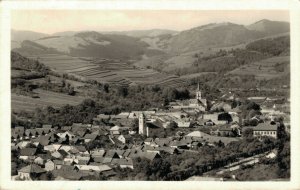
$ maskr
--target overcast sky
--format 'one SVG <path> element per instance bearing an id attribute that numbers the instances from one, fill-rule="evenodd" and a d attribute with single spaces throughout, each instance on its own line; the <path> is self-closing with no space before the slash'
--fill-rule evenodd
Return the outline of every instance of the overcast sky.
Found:
<path id="1" fill-rule="evenodd" d="M 11 25 L 12 29 L 21 30 L 28 30 L 51 34 L 56 32 L 69 31 L 91 30 L 98 31 L 120 31 L 133 30 L 156 29 L 166 29 L 177 30 L 179 31 L 210 23 L 229 22 L 246 25 L 251 24 L 259 20 L 264 19 L 283 21 L 289 21 L 289 15 L 288 11 L 245 11 L 205 11 L 201 10 L 197 11 L 170 11 L 160 10 L 152 11 L 148 10 L 144 11 L 137 11 L 133 10 L 119 11 L 115 10 L 111 11 L 105 10 L 82 10 L 78 11 L 74 10 L 16 10 L 12 11 L 11 20 L 12 18 Z"/>

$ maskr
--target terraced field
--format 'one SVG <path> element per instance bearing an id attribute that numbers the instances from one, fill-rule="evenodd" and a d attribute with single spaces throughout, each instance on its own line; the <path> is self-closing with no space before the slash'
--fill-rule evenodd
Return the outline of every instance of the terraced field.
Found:
<path id="1" fill-rule="evenodd" d="M 68 73 L 86 80 L 94 80 L 98 81 L 102 83 L 107 83 L 125 86 L 137 84 L 158 84 L 168 86 L 173 86 L 184 85 L 185 81 L 176 76 L 172 75 L 168 75 L 160 73 L 151 69 L 146 69 L 136 68 L 129 64 L 117 61 L 112 60 L 88 61 L 91 59 L 85 59 L 73 57 L 65 55 L 47 54 L 48 55 L 31 56 L 30 58 L 37 59 L 54 70 L 61 73 Z"/>
<path id="2" fill-rule="evenodd" d="M 62 106 L 67 104 L 74 105 L 81 103 L 84 98 L 84 97 L 75 96 L 71 96 L 59 93 L 44 90 L 38 89 L 33 92 L 35 92 L 39 94 L 37 95 L 41 98 L 33 98 L 26 96 L 17 95 L 13 93 L 11 95 L 11 100 L 12 110 L 17 112 L 23 110 L 29 111 L 33 111 L 35 108 L 39 107 L 41 108 L 47 106 L 51 106 L 55 108 L 58 108 Z"/>
<path id="3" fill-rule="evenodd" d="M 244 65 L 226 74 L 237 75 L 254 75 L 256 79 L 262 80 L 264 79 L 268 80 L 273 78 L 282 76 L 288 74 L 290 71 L 290 66 L 289 61 L 290 63 L 290 57 L 288 56 L 283 56 L 279 57 L 274 57 L 262 60 L 248 65 Z M 279 64 L 283 64 L 283 68 L 282 72 L 278 72 L 276 69 L 276 65 L 278 65 Z"/>

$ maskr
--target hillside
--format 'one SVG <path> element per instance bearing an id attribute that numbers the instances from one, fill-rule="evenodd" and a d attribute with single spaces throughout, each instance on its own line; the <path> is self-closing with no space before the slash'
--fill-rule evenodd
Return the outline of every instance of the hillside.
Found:
<path id="1" fill-rule="evenodd" d="M 33 41 L 27 40 L 21 43 L 21 47 L 13 50 L 28 55 L 34 54 L 36 50 L 36 54 L 47 53 L 53 53 L 54 50 L 56 53 L 67 54 L 72 56 L 85 57 L 105 58 L 114 59 L 123 59 L 127 60 L 134 59 L 139 59 L 144 54 L 149 54 L 154 53 L 148 51 L 147 47 L 148 47 L 147 43 L 143 42 L 136 38 L 123 35 L 105 34 L 101 34 L 97 32 L 81 32 L 74 35 L 68 36 L 57 36 L 45 37 L 37 39 Z M 47 51 L 51 49 L 51 52 Z"/>
<path id="2" fill-rule="evenodd" d="M 54 54 L 52 53 L 58 54 L 62 54 L 62 52 L 60 52 L 53 48 L 49 47 L 47 47 L 38 43 L 28 40 L 24 40 L 24 41 L 20 43 L 19 47 L 13 48 L 14 51 L 19 53 L 25 56 L 37 55 L 50 54 Z"/>
<path id="3" fill-rule="evenodd" d="M 290 30 L 290 24 L 286 22 L 275 21 L 271 21 L 266 19 L 264 19 L 247 26 L 246 26 L 249 30 L 263 32 L 264 34 L 271 35 L 283 33 L 289 32 Z"/>
<path id="4" fill-rule="evenodd" d="M 138 38 L 149 37 L 156 37 L 162 35 L 169 35 L 167 34 L 174 35 L 178 33 L 178 32 L 173 30 L 161 29 L 151 29 L 149 30 L 138 30 L 124 31 L 120 31 L 102 32 L 99 33 L 109 34 L 112 34 L 125 35 Z"/>
<path id="5" fill-rule="evenodd" d="M 247 26 L 240 25 L 228 22 L 222 23 L 213 23 L 178 32 L 167 30 L 149 30 L 99 33 L 100 32 L 75 32 L 69 31 L 61 32 L 51 36 L 46 36 L 33 40 L 24 40 L 20 47 L 13 50 L 34 59 L 38 59 L 57 72 L 63 72 L 97 81 L 127 85 L 160 83 L 169 85 L 182 84 L 199 76 L 209 78 L 214 78 L 200 73 L 213 73 L 222 77 L 209 82 L 210 85 L 224 86 L 239 85 L 245 75 L 249 75 L 257 80 L 272 80 L 271 84 L 280 78 L 286 83 L 289 67 L 289 23 L 266 20 L 262 20 Z M 271 60 L 275 60 L 274 64 L 267 66 L 263 64 Z M 276 63 L 282 56 L 287 61 Z M 232 75 L 237 75 L 232 79 L 236 82 L 231 82 Z M 276 73 L 281 70 L 285 72 Z M 223 81 L 222 76 L 227 79 Z"/>
<path id="6" fill-rule="evenodd" d="M 21 43 L 22 41 L 27 40 L 34 40 L 48 36 L 50 35 L 42 33 L 30 31 L 13 30 L 11 30 L 11 40 L 17 42 Z"/>
<path id="7" fill-rule="evenodd" d="M 219 47 L 239 44 L 251 40 L 256 39 L 264 35 L 258 32 L 254 32 L 249 30 L 244 26 L 231 23 L 221 23 L 219 24 L 210 24 L 194 28 L 181 32 L 170 39 L 169 50 L 175 52 L 186 52 L 196 50 L 204 47 L 208 48 L 217 46 Z"/>

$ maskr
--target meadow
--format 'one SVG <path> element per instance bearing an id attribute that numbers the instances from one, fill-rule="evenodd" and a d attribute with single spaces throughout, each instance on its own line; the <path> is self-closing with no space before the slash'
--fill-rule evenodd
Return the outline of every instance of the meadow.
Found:
<path id="1" fill-rule="evenodd" d="M 73 105 L 77 105 L 81 103 L 84 98 L 85 97 L 76 96 L 72 96 L 60 93 L 53 92 L 40 89 L 37 89 L 33 91 L 40 97 L 38 98 L 34 98 L 27 96 L 18 95 L 14 93 L 11 94 L 11 104 L 12 110 L 16 112 L 21 110 L 32 111 L 37 107 L 43 108 L 41 107 L 51 106 L 55 108 L 58 108 L 66 104 Z"/>

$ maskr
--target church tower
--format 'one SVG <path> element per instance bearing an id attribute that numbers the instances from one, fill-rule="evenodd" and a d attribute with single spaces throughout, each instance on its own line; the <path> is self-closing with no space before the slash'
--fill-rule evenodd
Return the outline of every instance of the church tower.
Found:
<path id="1" fill-rule="evenodd" d="M 144 134 L 145 130 L 145 117 L 143 113 L 142 112 L 139 116 L 139 129 L 138 133 L 140 134 Z"/>
<path id="2" fill-rule="evenodd" d="M 201 94 L 199 83 L 198 84 L 198 85 L 196 93 L 196 98 L 197 100 L 201 100 L 202 99 Z"/>

